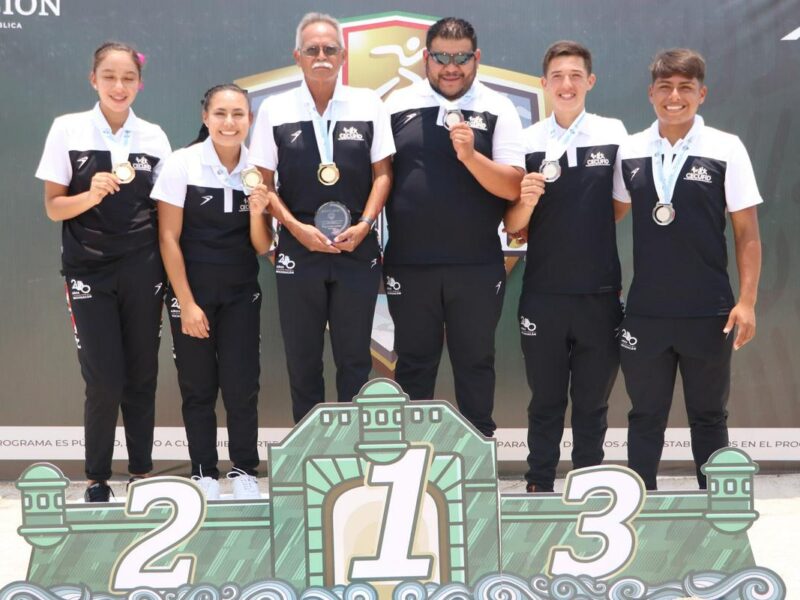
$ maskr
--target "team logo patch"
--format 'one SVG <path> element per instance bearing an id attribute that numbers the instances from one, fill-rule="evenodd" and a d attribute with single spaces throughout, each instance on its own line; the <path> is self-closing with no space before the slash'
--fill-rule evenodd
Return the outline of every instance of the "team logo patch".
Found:
<path id="1" fill-rule="evenodd" d="M 78 158 L 76 162 L 78 163 L 78 169 L 81 169 L 85 164 L 88 160 L 88 156 L 84 156 L 79 158 Z"/>
<path id="2" fill-rule="evenodd" d="M 346 127 L 339 133 L 338 140 L 341 141 L 363 141 L 364 139 L 363 135 L 361 134 L 355 126 L 350 127 Z"/>
<path id="3" fill-rule="evenodd" d="M 297 263 L 287 254 L 283 253 L 279 253 L 275 263 L 276 270 L 276 274 L 280 274 L 289 275 L 294 274 L 294 269 Z"/>
<path id="4" fill-rule="evenodd" d="M 136 171 L 152 172 L 152 166 L 144 155 L 136 158 L 132 166 Z"/>
<path id="5" fill-rule="evenodd" d="M 586 162 L 585 166 L 587 167 L 610 166 L 610 162 L 605 156 L 603 152 L 592 152 Z"/>
<path id="6" fill-rule="evenodd" d="M 620 335 L 620 346 L 624 349 L 634 351 L 637 349 L 638 338 L 634 337 L 627 329 L 622 329 Z"/>
<path id="7" fill-rule="evenodd" d="M 469 117 L 467 123 L 472 129 L 476 129 L 484 131 L 488 130 L 487 124 L 481 115 L 474 115 Z"/>
<path id="8" fill-rule="evenodd" d="M 536 336 L 536 331 L 537 327 L 536 324 L 529 320 L 527 317 L 521 316 L 520 321 L 520 334 L 527 336 Z"/>
<path id="9" fill-rule="evenodd" d="M 685 174 L 684 180 L 690 181 L 694 181 L 706 183 L 712 183 L 712 178 L 705 167 L 699 166 L 701 167 L 693 166 L 690 171 Z"/>
<path id="10" fill-rule="evenodd" d="M 385 281 L 385 289 L 387 295 L 400 295 L 402 294 L 400 282 L 394 278 L 390 276 L 386 276 Z"/>
<path id="11" fill-rule="evenodd" d="M 297 130 L 291 134 L 290 139 L 290 143 L 294 143 L 297 139 L 302 133 L 302 131 L 301 130 Z"/>
<path id="12" fill-rule="evenodd" d="M 79 300 L 88 299 L 92 298 L 91 287 L 87 284 L 85 284 L 82 280 L 70 279 L 70 287 L 72 294 L 72 300 Z"/>

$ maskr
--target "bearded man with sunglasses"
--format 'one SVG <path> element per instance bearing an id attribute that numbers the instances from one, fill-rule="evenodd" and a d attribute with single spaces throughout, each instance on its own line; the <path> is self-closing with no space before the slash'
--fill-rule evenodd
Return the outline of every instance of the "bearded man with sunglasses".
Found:
<path id="1" fill-rule="evenodd" d="M 463 19 L 448 17 L 433 24 L 427 32 L 424 57 L 427 79 L 393 93 L 387 101 L 397 150 L 394 159 L 395 184 L 386 207 L 389 235 L 383 264 L 389 309 L 395 325 L 396 379 L 412 399 L 432 399 L 446 331 L 459 411 L 484 435 L 491 438 L 496 428 L 492 415 L 495 382 L 494 361 L 494 335 L 503 305 L 505 272 L 498 227 L 508 203 L 518 197 L 525 164 L 520 119 L 511 101 L 475 79 L 481 56 L 473 26 Z"/>
<path id="2" fill-rule="evenodd" d="M 260 108 L 252 135 L 249 159 L 258 166 L 271 197 L 270 212 L 281 224 L 275 267 L 280 319 L 288 369 L 294 420 L 299 421 L 318 403 L 324 402 L 323 355 L 325 328 L 329 327 L 336 372 L 337 397 L 340 402 L 350 402 L 369 377 L 372 365 L 370 348 L 373 317 L 380 282 L 379 247 L 373 226 L 391 188 L 391 155 L 395 152 L 388 115 L 375 91 L 344 86 L 337 78 L 347 56 L 339 22 L 323 13 L 307 13 L 297 27 L 294 57 L 304 76 L 300 87 L 265 99 Z"/>

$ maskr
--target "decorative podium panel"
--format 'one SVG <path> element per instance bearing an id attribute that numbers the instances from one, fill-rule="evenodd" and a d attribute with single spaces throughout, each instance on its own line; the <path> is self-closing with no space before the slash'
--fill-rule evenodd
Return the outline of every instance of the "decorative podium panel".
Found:
<path id="1" fill-rule="evenodd" d="M 758 468 L 742 450 L 728 448 L 716 452 L 705 466 L 709 491 L 646 493 L 639 477 L 627 468 L 609 465 L 576 470 L 568 475 L 563 494 L 499 494 L 494 440 L 482 437 L 451 405 L 440 401 L 412 402 L 393 381 L 380 379 L 367 383 L 352 404 L 319 404 L 280 444 L 269 448 L 269 499 L 207 501 L 192 480 L 161 476 L 132 483 L 125 503 L 91 504 L 65 502 L 66 478 L 49 464 L 33 464 L 18 479 L 24 519 L 18 533 L 32 546 L 27 579 L 0 589 L 0 600 L 29 598 L 98 599 L 118 595 L 141 599 L 359 599 L 491 598 L 496 599 L 637 598 L 784 599 L 786 586 L 774 572 L 755 564 L 746 531 L 759 516 L 753 507 L 753 477 Z"/>

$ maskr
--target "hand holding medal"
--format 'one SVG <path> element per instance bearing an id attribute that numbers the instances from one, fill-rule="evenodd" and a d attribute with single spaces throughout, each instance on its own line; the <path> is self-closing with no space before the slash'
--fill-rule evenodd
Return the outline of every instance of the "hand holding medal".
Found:
<path id="1" fill-rule="evenodd" d="M 95 205 L 99 204 L 107 195 L 116 193 L 120 189 L 118 180 L 114 174 L 105 172 L 98 172 L 92 177 L 88 193 L 90 197 Z"/>
<path id="2" fill-rule="evenodd" d="M 262 183 L 258 183 L 250 192 L 247 199 L 249 208 L 250 216 L 260 216 L 265 214 L 270 204 L 269 191 L 267 187 Z"/>
<path id="3" fill-rule="evenodd" d="M 474 155 L 474 133 L 471 127 L 466 122 L 462 121 L 448 128 L 450 132 L 450 138 L 459 161 L 464 162 L 468 161 Z"/>
<path id="4" fill-rule="evenodd" d="M 533 210 L 538 203 L 540 198 L 545 192 L 545 184 L 546 178 L 544 174 L 532 172 L 525 175 L 522 179 L 520 193 L 520 202 L 525 206 Z"/>

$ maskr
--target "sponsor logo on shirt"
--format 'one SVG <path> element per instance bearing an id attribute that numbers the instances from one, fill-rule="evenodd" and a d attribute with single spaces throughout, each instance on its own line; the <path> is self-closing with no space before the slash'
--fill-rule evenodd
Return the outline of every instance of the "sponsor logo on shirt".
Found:
<path id="1" fill-rule="evenodd" d="M 78 167 L 78 169 L 81 169 L 85 164 L 88 160 L 88 156 L 84 156 L 77 159 Z"/>
<path id="2" fill-rule="evenodd" d="M 628 350 L 635 351 L 638 342 L 638 338 L 634 337 L 628 330 L 622 328 L 620 336 L 620 344 L 622 348 Z"/>
<path id="3" fill-rule="evenodd" d="M 404 117 L 403 125 L 409 123 L 412 119 L 416 117 L 418 113 L 416 112 L 412 112 L 408 114 Z"/>
<path id="4" fill-rule="evenodd" d="M 640 170 L 639 166 L 631 171 L 630 178 L 632 182 L 633 179 Z"/>
<path id="5" fill-rule="evenodd" d="M 497 284 L 495 284 L 496 291 L 496 295 L 500 295 L 499 294 L 501 290 L 503 281 L 501 280 L 502 281 L 498 281 Z"/>
<path id="6" fill-rule="evenodd" d="M 302 134 L 302 131 L 298 129 L 290 135 L 290 143 L 294 143 L 298 137 Z"/>
<path id="7" fill-rule="evenodd" d="M 394 278 L 390 276 L 386 276 L 385 281 L 385 290 L 387 295 L 402 295 L 401 286 L 400 282 Z"/>
<path id="8" fill-rule="evenodd" d="M 527 317 L 521 316 L 520 321 L 520 334 L 527 336 L 536 336 L 536 331 L 537 327 L 535 323 L 531 322 Z"/>
<path id="9" fill-rule="evenodd" d="M 207 196 L 202 196 L 202 201 L 200 204 L 201 206 L 204 205 L 210 201 L 213 197 L 213 195 L 205 195 Z"/>
<path id="10" fill-rule="evenodd" d="M 248 199 L 244 199 L 242 203 L 240 204 L 239 209 L 239 213 L 245 212 L 249 212 L 249 204 L 247 200 Z"/>
<path id="11" fill-rule="evenodd" d="M 260 292 L 255 292 L 257 293 L 253 293 L 251 303 L 254 303 L 260 298 L 261 294 Z"/>
<path id="12" fill-rule="evenodd" d="M 284 253 L 280 253 L 276 261 L 276 274 L 280 274 L 289 275 L 294 274 L 294 270 L 296 263 L 289 255 Z"/>
<path id="13" fill-rule="evenodd" d="M 373 258 L 371 262 L 370 269 L 372 269 L 377 266 L 378 259 L 377 258 Z"/>
<path id="14" fill-rule="evenodd" d="M 139 157 L 137 157 L 132 166 L 135 170 L 139 171 L 152 172 L 152 166 L 144 155 Z"/>
<path id="15" fill-rule="evenodd" d="M 72 299 L 75 300 L 89 299 L 92 298 L 91 287 L 87 284 L 85 284 L 82 280 L 70 279 L 70 288 L 72 292 Z"/>
<path id="16" fill-rule="evenodd" d="M 605 156 L 603 152 L 592 152 L 589 157 L 586 161 L 586 167 L 610 166 L 610 162 Z"/>
<path id="17" fill-rule="evenodd" d="M 154 285 L 155 292 L 154 290 L 154 295 L 158 295 L 160 291 L 161 291 L 163 286 L 163 282 L 160 282 Z"/>
<path id="18" fill-rule="evenodd" d="M 690 171 L 685 174 L 684 180 L 691 181 L 695 181 L 707 183 L 712 183 L 712 178 L 705 167 L 699 167 L 693 166 Z"/>
<path id="19" fill-rule="evenodd" d="M 488 130 L 487 124 L 481 115 L 471 115 L 468 120 L 467 123 L 471 128 L 485 131 Z"/>
<path id="20" fill-rule="evenodd" d="M 355 126 L 343 128 L 338 137 L 338 141 L 363 141 L 364 139 L 363 135 L 361 134 Z"/>

